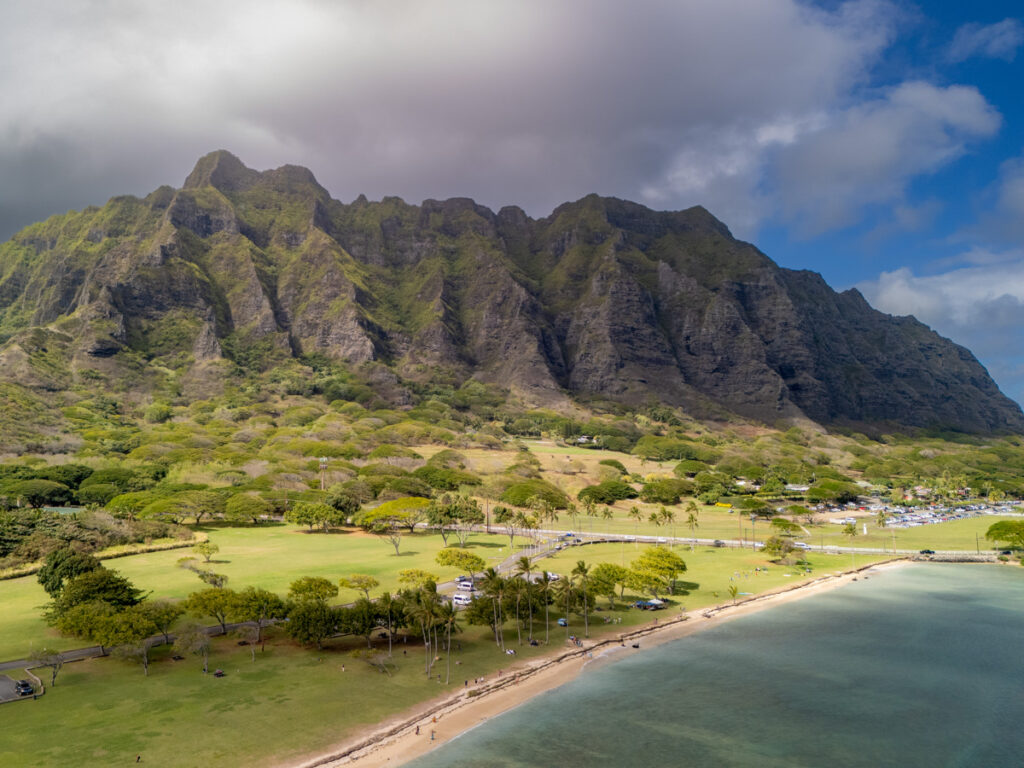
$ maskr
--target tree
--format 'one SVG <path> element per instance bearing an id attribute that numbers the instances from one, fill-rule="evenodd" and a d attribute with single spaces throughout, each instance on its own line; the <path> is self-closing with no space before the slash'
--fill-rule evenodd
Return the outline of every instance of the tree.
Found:
<path id="1" fill-rule="evenodd" d="M 289 598 L 297 602 L 316 602 L 326 605 L 330 599 L 337 597 L 340 589 L 328 579 L 321 577 L 306 576 L 293 581 L 290 586 L 288 594 Z"/>
<path id="2" fill-rule="evenodd" d="M 659 512 L 659 517 L 663 524 L 671 527 L 671 535 L 673 546 L 675 541 L 675 528 L 676 516 L 675 511 L 664 506 L 661 506 Z"/>
<path id="3" fill-rule="evenodd" d="M 251 622 L 257 627 L 257 636 L 256 640 L 261 646 L 261 652 L 265 647 L 264 628 L 274 620 L 285 618 L 287 612 L 285 603 L 278 595 L 265 589 L 249 586 L 237 593 L 234 603 L 232 613 L 238 620 Z"/>
<path id="4" fill-rule="evenodd" d="M 669 594 L 674 594 L 674 582 L 677 574 L 686 571 L 686 564 L 677 554 L 659 546 L 647 548 L 632 564 L 633 570 L 650 575 L 662 581 L 668 588 Z"/>
<path id="5" fill-rule="evenodd" d="M 315 643 L 318 650 L 322 649 L 322 644 L 324 640 L 337 632 L 339 624 L 339 615 L 337 610 L 330 607 L 324 602 L 316 600 L 305 600 L 296 603 L 288 614 L 288 620 L 285 626 L 286 633 L 299 642 L 305 644 Z"/>
<path id="6" fill-rule="evenodd" d="M 728 592 L 732 600 L 734 605 L 735 605 L 739 591 L 738 585 L 732 584 L 728 588 Z"/>
<path id="7" fill-rule="evenodd" d="M 191 593 L 185 602 L 186 610 L 193 615 L 202 616 L 209 616 L 217 620 L 221 627 L 223 634 L 227 632 L 227 617 L 234 613 L 238 594 L 231 589 L 214 587 Z"/>
<path id="8" fill-rule="evenodd" d="M 161 496 L 153 491 L 133 491 L 127 493 L 123 493 L 109 500 L 105 505 L 106 510 L 116 517 L 131 520 L 135 520 L 143 509 Z"/>
<path id="9" fill-rule="evenodd" d="M 142 598 L 142 591 L 134 587 L 128 579 L 122 576 L 118 572 L 101 567 L 78 575 L 67 581 L 57 599 L 53 602 L 51 610 L 54 615 L 58 615 L 81 603 L 97 601 L 106 603 L 116 608 L 125 608 L 137 604 Z"/>
<path id="10" fill-rule="evenodd" d="M 632 506 L 627 514 L 628 517 L 634 520 L 635 524 L 635 535 L 638 535 L 638 527 L 643 518 L 643 512 L 636 506 Z"/>
<path id="11" fill-rule="evenodd" d="M 399 583 L 415 589 L 426 587 L 428 584 L 436 587 L 439 577 L 434 574 L 421 569 L 403 569 L 398 572 L 398 579 Z"/>
<path id="12" fill-rule="evenodd" d="M 1003 541 L 1009 546 L 1014 549 L 1024 549 L 1024 520 L 1002 520 L 990 526 L 985 533 L 985 539 L 996 542 Z"/>
<path id="13" fill-rule="evenodd" d="M 665 585 L 664 581 L 659 577 L 648 571 L 641 571 L 629 568 L 625 586 L 641 594 L 650 593 L 656 597 L 664 591 Z"/>
<path id="14" fill-rule="evenodd" d="M 127 659 L 136 661 L 142 665 L 144 673 L 148 677 L 149 655 L 148 637 L 157 631 L 157 627 L 148 611 L 141 604 L 124 609 L 115 616 L 108 628 L 107 645 L 116 646 L 115 654 Z"/>
<path id="15" fill-rule="evenodd" d="M 770 523 L 771 527 L 780 535 L 785 536 L 793 536 L 802 529 L 798 524 L 780 517 L 774 517 Z"/>
<path id="16" fill-rule="evenodd" d="M 64 611 L 51 622 L 63 634 L 76 636 L 97 643 L 101 648 L 101 652 L 105 653 L 109 628 L 112 624 L 117 614 L 117 609 L 110 604 L 97 600 L 75 604 Z"/>
<path id="17" fill-rule="evenodd" d="M 451 634 L 461 632 L 461 627 L 458 623 L 458 613 L 453 604 L 446 602 L 441 605 L 439 609 L 437 618 L 441 625 L 445 628 L 446 636 L 447 662 L 446 680 L 445 685 L 450 684 L 451 660 Z"/>
<path id="18" fill-rule="evenodd" d="M 572 575 L 576 578 L 581 587 L 583 604 L 583 614 L 585 625 L 585 637 L 589 637 L 588 596 L 587 592 L 589 584 L 589 567 L 584 561 L 580 560 L 572 571 Z"/>
<path id="19" fill-rule="evenodd" d="M 169 636 L 170 628 L 178 618 L 184 614 L 185 610 L 181 604 L 164 599 L 148 601 L 141 602 L 138 607 L 150 618 L 157 632 L 163 634 L 165 644 L 170 644 Z"/>
<path id="20" fill-rule="evenodd" d="M 49 648 L 42 648 L 33 651 L 29 657 L 32 667 L 49 667 L 51 670 L 51 687 L 55 686 L 55 684 L 59 671 L 62 669 L 65 659 L 64 655 L 60 652 Z"/>
<path id="21" fill-rule="evenodd" d="M 791 540 L 777 536 L 771 536 L 763 544 L 762 551 L 770 558 L 788 562 L 789 555 L 793 552 L 795 548 Z"/>
<path id="22" fill-rule="evenodd" d="M 371 576 L 362 574 L 352 574 L 339 580 L 339 586 L 343 589 L 351 589 L 363 592 L 365 598 L 369 600 L 369 592 L 379 586 L 379 581 L 375 578 Z"/>
<path id="23" fill-rule="evenodd" d="M 270 515 L 273 510 L 270 503 L 256 494 L 248 492 L 244 493 L 238 493 L 230 497 L 225 504 L 224 516 L 226 520 L 237 523 L 250 522 L 257 524 L 265 517 Z"/>
<path id="24" fill-rule="evenodd" d="M 285 519 L 289 522 L 300 525 L 305 524 L 312 530 L 314 526 L 319 526 L 323 533 L 327 533 L 330 526 L 344 524 L 347 516 L 337 509 L 327 504 L 321 503 L 299 502 L 285 512 Z"/>
<path id="25" fill-rule="evenodd" d="M 542 571 L 537 583 L 537 589 L 543 602 L 545 610 L 545 643 L 549 642 L 549 605 L 551 601 L 551 587 L 554 582 L 546 571 Z"/>
<path id="26" fill-rule="evenodd" d="M 19 499 L 32 508 L 41 508 L 47 506 L 62 506 L 71 502 L 73 498 L 73 493 L 70 488 L 62 483 L 39 479 L 29 479 L 12 483 L 6 487 L 5 492 L 12 498 Z"/>
<path id="27" fill-rule="evenodd" d="M 696 541 L 695 532 L 699 525 L 697 514 L 694 512 L 690 512 L 687 517 L 686 524 L 691 530 L 691 553 L 694 549 Z"/>
<path id="28" fill-rule="evenodd" d="M 381 507 L 365 512 L 359 517 L 358 524 L 366 531 L 380 538 L 387 540 L 394 547 L 396 557 L 400 554 L 400 544 L 404 532 L 403 527 L 409 518 L 405 512 L 396 512 L 382 509 L 383 505 Z"/>
<path id="29" fill-rule="evenodd" d="M 359 494 L 352 489 L 341 484 L 336 484 L 329 487 L 326 502 L 337 510 L 343 515 L 345 519 L 355 515 L 360 511 L 362 502 Z"/>
<path id="30" fill-rule="evenodd" d="M 65 581 L 79 575 L 101 568 L 101 563 L 93 555 L 78 552 L 68 547 L 63 547 L 50 553 L 37 574 L 38 581 L 51 598 L 56 598 L 62 590 Z"/>
<path id="31" fill-rule="evenodd" d="M 857 536 L 857 528 L 856 523 L 848 523 L 842 528 L 842 533 L 849 538 L 851 549 L 851 569 L 854 564 L 854 553 L 852 546 L 853 538 Z"/>
<path id="32" fill-rule="evenodd" d="M 516 575 L 524 577 L 527 585 L 532 588 L 533 581 L 532 576 L 535 567 L 528 556 L 521 556 L 516 563 Z M 527 593 L 529 613 L 529 623 L 528 638 L 531 643 L 533 640 L 533 612 L 532 589 L 528 589 Z"/>
<path id="33" fill-rule="evenodd" d="M 569 616 L 572 605 L 577 601 L 577 593 L 571 578 L 564 578 L 554 583 L 552 590 L 554 599 L 558 601 L 559 605 L 564 604 L 565 609 L 566 629 L 566 636 L 568 639 L 569 633 Z"/>
<path id="34" fill-rule="evenodd" d="M 213 555 L 217 554 L 220 550 L 218 545 L 208 540 L 197 543 L 197 544 L 192 547 L 192 551 L 200 555 L 204 558 L 204 562 L 209 563 Z"/>
<path id="35" fill-rule="evenodd" d="M 487 569 L 482 576 L 482 584 L 484 593 L 491 602 L 494 615 L 493 624 L 496 644 L 504 650 L 504 645 L 502 627 L 503 623 L 502 610 L 507 584 L 505 578 L 492 567 Z"/>
<path id="36" fill-rule="evenodd" d="M 445 548 L 439 551 L 435 559 L 438 564 L 442 566 L 455 568 L 466 571 L 472 581 L 475 573 L 483 571 L 486 567 L 486 561 L 480 556 L 462 549 Z"/>
<path id="37" fill-rule="evenodd" d="M 514 549 L 514 538 L 517 532 L 519 525 L 519 513 L 514 509 L 503 506 L 497 506 L 494 510 L 494 521 L 498 524 L 503 526 L 510 540 L 510 550 Z"/>
<path id="38" fill-rule="evenodd" d="M 210 645 L 210 638 L 204 626 L 194 621 L 190 621 L 178 629 L 173 647 L 176 652 L 200 655 L 203 660 L 203 670 L 204 674 L 208 672 L 208 665 Z"/>
<path id="39" fill-rule="evenodd" d="M 373 631 L 379 628 L 380 613 L 379 608 L 374 602 L 365 597 L 359 599 L 350 607 L 340 609 L 339 616 L 341 628 L 345 631 L 365 638 L 368 649 L 372 647 L 371 640 Z"/>
<path id="40" fill-rule="evenodd" d="M 620 597 L 624 595 L 624 591 L 629 579 L 629 569 L 613 563 L 599 563 L 594 569 L 591 577 L 594 583 L 594 591 L 598 594 L 606 595 L 611 603 L 614 608 L 615 586 L 620 587 Z"/>

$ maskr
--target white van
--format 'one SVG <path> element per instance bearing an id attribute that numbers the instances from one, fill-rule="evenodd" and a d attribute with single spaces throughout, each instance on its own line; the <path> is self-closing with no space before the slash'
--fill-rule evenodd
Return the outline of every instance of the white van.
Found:
<path id="1" fill-rule="evenodd" d="M 464 594 L 458 593 L 453 596 L 452 601 L 454 605 L 461 606 L 467 606 L 471 604 L 472 600 L 471 596 Z"/>
<path id="2" fill-rule="evenodd" d="M 459 590 L 471 592 L 475 591 L 475 587 L 472 581 L 459 581 L 456 585 Z"/>

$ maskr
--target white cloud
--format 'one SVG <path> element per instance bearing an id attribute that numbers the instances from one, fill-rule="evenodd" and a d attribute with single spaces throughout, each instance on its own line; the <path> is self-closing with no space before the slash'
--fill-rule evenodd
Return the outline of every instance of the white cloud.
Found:
<path id="1" fill-rule="evenodd" d="M 970 141 L 993 136 L 1002 122 L 999 114 L 974 87 L 957 86 L 939 87 L 922 81 L 905 82 L 879 97 L 834 113 L 819 129 L 806 134 L 801 140 L 779 150 L 774 161 L 782 214 L 807 236 L 856 223 L 869 205 L 905 206 L 905 190 L 912 179 L 936 171 L 965 153 Z"/>
<path id="2" fill-rule="evenodd" d="M 1007 18 L 997 23 L 986 25 L 971 23 L 961 26 L 956 32 L 948 50 L 948 58 L 954 62 L 960 62 L 976 56 L 1011 61 L 1015 58 L 1017 50 L 1024 42 L 1024 25 L 1017 19 Z"/>
<path id="3" fill-rule="evenodd" d="M 367 2 L 363 0 L 228 0 L 213 4 L 192 0 L 166 4 L 97 0 L 73 6 L 54 0 L 14 0 L 6 5 L 0 48 L 0 210 L 21 201 L 47 212 L 127 191 L 144 192 L 163 182 L 180 182 L 198 155 L 223 146 L 259 169 L 289 162 L 308 165 L 336 196 L 399 194 L 415 202 L 426 196 L 471 195 L 492 206 L 516 201 L 535 214 L 592 191 L 645 199 L 675 208 L 704 202 L 724 219 L 755 225 L 767 212 L 760 191 L 766 150 L 796 141 L 858 86 L 892 37 L 897 10 L 882 0 L 852 0 L 825 12 L 795 0 L 745 2 L 644 0 L 627 4 L 614 0 L 489 0 Z"/>
<path id="4" fill-rule="evenodd" d="M 917 276 L 908 267 L 883 273 L 875 280 L 861 283 L 856 286 L 876 309 L 895 315 L 912 315 L 940 333 L 969 348 L 988 368 L 1005 393 L 1024 403 L 1024 250 L 995 253 L 976 249 L 963 255 L 961 261 L 977 265 L 951 270 L 937 275 Z"/>

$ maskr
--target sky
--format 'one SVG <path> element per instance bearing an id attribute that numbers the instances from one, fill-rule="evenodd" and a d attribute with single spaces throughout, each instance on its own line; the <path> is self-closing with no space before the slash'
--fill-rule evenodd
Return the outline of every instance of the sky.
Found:
<path id="1" fill-rule="evenodd" d="M 856 286 L 878 310 L 916 317 L 974 352 L 1007 395 L 1024 403 L 1024 8 L 1009 1 L 799 0 L 277 0 L 155 2 L 151 0 L 4 0 L 0 5 L 0 241 L 32 222 L 124 194 L 144 195 L 162 184 L 180 185 L 201 154 L 227 148 L 254 169 L 303 164 L 339 200 L 397 195 L 409 201 L 467 195 L 493 208 L 515 203 L 535 217 L 592 192 L 634 200 L 660 210 L 702 205 L 784 267 L 818 271 L 838 291 Z"/>

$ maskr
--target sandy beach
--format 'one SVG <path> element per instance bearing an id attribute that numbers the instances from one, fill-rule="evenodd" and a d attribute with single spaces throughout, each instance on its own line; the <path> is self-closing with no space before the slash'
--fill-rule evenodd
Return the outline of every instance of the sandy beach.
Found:
<path id="1" fill-rule="evenodd" d="M 541 694 L 573 680 L 589 665 L 613 658 L 620 653 L 633 653 L 713 627 L 734 618 L 833 589 L 859 577 L 908 564 L 909 560 L 894 560 L 824 577 L 754 596 L 735 603 L 727 602 L 683 615 L 658 617 L 654 622 L 584 644 L 583 648 L 561 649 L 541 658 L 510 667 L 501 676 L 491 676 L 482 684 L 426 702 L 317 756 L 312 756 L 298 763 L 289 763 L 287 768 L 331 768 L 353 765 L 359 768 L 373 768 L 399 766 L 447 742 L 468 730 Z M 639 643 L 640 650 L 631 647 Z"/>

